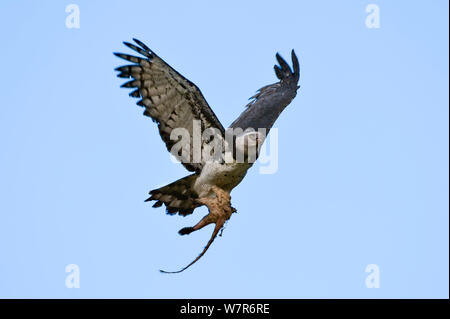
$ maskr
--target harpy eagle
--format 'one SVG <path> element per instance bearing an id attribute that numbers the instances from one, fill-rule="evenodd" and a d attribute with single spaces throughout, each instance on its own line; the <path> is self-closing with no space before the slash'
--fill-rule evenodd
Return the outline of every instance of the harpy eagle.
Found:
<path id="1" fill-rule="evenodd" d="M 267 134 L 280 114 L 296 95 L 299 77 L 299 63 L 294 51 L 291 52 L 293 67 L 293 71 L 286 61 L 277 53 L 276 58 L 279 64 L 273 67 L 279 82 L 265 86 L 258 90 L 240 116 L 225 130 L 197 86 L 184 77 L 166 63 L 141 41 L 133 39 L 136 44 L 124 42 L 126 46 L 139 53 L 139 57 L 121 53 L 113 53 L 117 56 L 132 63 L 115 69 L 119 72 L 118 77 L 132 79 L 121 86 L 135 89 L 128 95 L 141 99 L 136 103 L 144 108 L 144 114 L 157 123 L 160 135 L 167 148 L 192 174 L 158 189 L 150 190 L 150 197 L 145 201 L 155 201 L 153 208 L 165 205 L 167 213 L 171 215 L 178 214 L 184 216 L 192 213 L 198 206 L 207 205 L 209 213 L 194 226 L 181 229 L 178 234 L 184 235 L 200 229 L 214 222 L 215 227 L 211 237 L 201 254 L 192 262 L 180 270 L 171 273 L 182 272 L 202 257 L 226 222 L 236 210 L 231 206 L 230 193 L 242 180 L 256 159 Z"/>

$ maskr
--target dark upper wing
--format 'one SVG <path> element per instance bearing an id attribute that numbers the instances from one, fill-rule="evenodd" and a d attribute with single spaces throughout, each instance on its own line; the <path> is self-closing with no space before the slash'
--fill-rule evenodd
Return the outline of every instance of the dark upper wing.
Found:
<path id="1" fill-rule="evenodd" d="M 137 104 L 145 108 L 144 115 L 148 116 L 158 123 L 159 132 L 169 152 L 177 140 L 170 140 L 171 131 L 176 128 L 185 128 L 190 134 L 189 144 L 190 148 L 188 155 L 174 154 L 189 171 L 200 171 L 203 163 L 193 163 L 193 120 L 200 120 L 202 133 L 207 128 L 217 128 L 223 136 L 225 130 L 209 106 L 199 89 L 191 82 L 185 78 L 161 59 L 143 43 L 137 39 L 133 39 L 138 46 L 124 41 L 124 44 L 144 56 L 138 57 L 120 53 L 113 53 L 117 56 L 133 63 L 115 69 L 120 72 L 117 77 L 126 78 L 132 77 L 131 81 L 124 83 L 121 87 L 136 88 L 129 95 L 141 99 Z"/>
<path id="2" fill-rule="evenodd" d="M 277 53 L 276 57 L 280 65 L 274 65 L 276 75 L 280 81 L 270 85 L 265 86 L 258 90 L 257 94 L 250 98 L 252 100 L 247 106 L 244 112 L 231 124 L 230 128 L 241 128 L 245 130 L 249 128 L 256 130 L 260 128 L 265 128 L 267 134 L 280 114 L 296 95 L 296 92 L 298 88 L 297 84 L 299 79 L 299 63 L 293 49 L 291 55 L 292 55 L 293 71 L 286 61 Z"/>

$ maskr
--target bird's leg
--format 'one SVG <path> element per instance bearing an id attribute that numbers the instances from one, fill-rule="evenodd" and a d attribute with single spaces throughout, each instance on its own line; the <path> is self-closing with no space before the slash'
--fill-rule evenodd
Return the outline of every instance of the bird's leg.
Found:
<path id="1" fill-rule="evenodd" d="M 160 271 L 164 273 L 177 273 L 183 271 L 192 265 L 202 257 L 206 252 L 227 220 L 230 218 L 232 213 L 236 211 L 231 205 L 231 198 L 229 193 L 218 187 L 213 186 L 212 189 L 216 196 L 215 198 L 206 197 L 197 199 L 197 203 L 206 205 L 209 210 L 209 214 L 203 217 L 195 226 L 183 228 L 178 232 L 182 235 L 188 234 L 194 231 L 198 230 L 211 223 L 215 223 L 215 227 L 211 237 L 204 249 L 198 257 L 188 265 L 179 271 L 173 272 Z"/>
<path id="2" fill-rule="evenodd" d="M 194 226 L 192 227 L 186 227 L 182 228 L 179 232 L 180 235 L 185 235 L 189 234 L 194 231 L 198 230 L 210 224 L 215 222 L 211 215 L 212 214 L 209 214 L 205 216 Z"/>
<path id="3" fill-rule="evenodd" d="M 236 212 L 236 209 L 232 207 L 230 202 L 231 198 L 229 193 L 220 188 L 216 186 L 212 186 L 212 189 L 216 196 L 215 198 L 205 197 L 195 200 L 199 203 L 207 206 L 209 210 L 209 214 L 203 217 L 195 226 L 191 227 L 186 227 L 180 230 L 178 234 L 183 235 L 189 234 L 194 231 L 198 230 L 212 223 L 218 224 L 219 223 L 224 224 L 226 220 L 228 220 L 233 212 Z"/>

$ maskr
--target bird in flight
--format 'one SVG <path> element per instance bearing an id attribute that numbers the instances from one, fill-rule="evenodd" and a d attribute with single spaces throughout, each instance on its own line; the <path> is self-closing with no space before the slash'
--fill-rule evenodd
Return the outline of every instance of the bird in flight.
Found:
<path id="1" fill-rule="evenodd" d="M 143 113 L 157 123 L 160 135 L 168 150 L 191 174 L 167 185 L 149 192 L 150 196 L 146 201 L 155 201 L 153 207 L 165 206 L 168 214 L 186 216 L 192 213 L 198 207 L 206 205 L 209 213 L 192 227 L 185 227 L 178 232 L 182 235 L 189 234 L 210 224 L 215 224 L 211 238 L 199 256 L 185 267 L 178 271 L 160 271 L 164 273 L 176 273 L 184 271 L 200 259 L 208 249 L 226 222 L 236 210 L 231 205 L 230 192 L 243 180 L 247 171 L 258 157 L 260 148 L 274 123 L 281 113 L 297 94 L 299 75 L 299 63 L 294 51 L 291 53 L 293 68 L 277 53 L 276 58 L 279 64 L 274 66 L 275 73 L 279 81 L 259 89 L 239 117 L 225 130 L 197 86 L 184 77 L 159 57 L 152 50 L 139 40 L 133 39 L 135 44 L 124 42 L 126 46 L 137 52 L 140 56 L 118 53 L 113 53 L 118 57 L 132 63 L 116 68 L 118 78 L 132 78 L 120 87 L 135 89 L 128 95 L 141 99 L 136 103 L 145 109 Z"/>

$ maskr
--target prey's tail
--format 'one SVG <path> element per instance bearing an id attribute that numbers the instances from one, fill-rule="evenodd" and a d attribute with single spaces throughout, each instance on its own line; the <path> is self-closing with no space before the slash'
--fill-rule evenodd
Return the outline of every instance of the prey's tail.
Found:
<path id="1" fill-rule="evenodd" d="M 152 207 L 159 207 L 165 204 L 167 213 L 172 215 L 177 213 L 183 216 L 185 216 L 192 213 L 194 209 L 201 205 L 195 201 L 198 197 L 197 193 L 193 190 L 193 186 L 199 174 L 194 174 L 187 176 L 161 188 L 153 190 L 148 193 L 151 195 L 146 201 L 157 201 Z"/>
<path id="2" fill-rule="evenodd" d="M 222 227 L 223 227 L 226 220 L 221 220 L 220 222 L 216 223 L 215 227 L 210 239 L 205 247 L 198 257 L 186 266 L 180 270 L 176 271 L 168 271 L 160 270 L 161 273 L 173 274 L 174 273 L 180 273 L 182 272 L 191 266 L 195 263 L 204 255 L 211 245 Z"/>
<path id="3" fill-rule="evenodd" d="M 231 197 L 228 191 L 223 190 L 216 186 L 213 186 L 212 189 L 216 196 L 215 198 L 209 197 L 205 197 L 197 199 L 198 203 L 207 206 L 209 211 L 208 215 L 204 216 L 194 227 L 186 227 L 180 230 L 179 234 L 184 235 L 200 229 L 214 222 L 215 227 L 210 239 L 205 247 L 198 257 L 185 267 L 178 271 L 169 271 L 159 270 L 163 273 L 179 273 L 184 271 L 198 261 L 206 252 L 211 245 L 221 229 L 222 229 L 226 221 L 230 218 L 232 213 L 237 211 L 231 206 Z"/>

